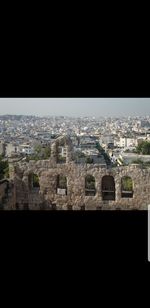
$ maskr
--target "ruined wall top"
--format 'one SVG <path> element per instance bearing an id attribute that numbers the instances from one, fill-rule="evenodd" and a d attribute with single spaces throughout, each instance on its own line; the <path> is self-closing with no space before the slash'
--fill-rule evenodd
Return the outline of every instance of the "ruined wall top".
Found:
<path id="1" fill-rule="evenodd" d="M 52 158 L 56 161 L 57 161 L 58 153 L 58 147 L 61 146 L 65 146 L 66 148 L 66 161 L 67 163 L 73 160 L 73 145 L 71 140 L 68 136 L 64 135 L 65 136 L 61 136 L 56 139 L 51 146 L 51 158 Z"/>
<path id="2" fill-rule="evenodd" d="M 70 163 L 72 164 L 71 170 L 78 170 L 81 174 L 90 172 L 93 175 L 100 172 L 100 174 L 110 174 L 114 176 L 118 175 L 122 176 L 126 174 L 127 175 L 136 177 L 150 174 L 150 168 L 144 169 L 141 165 L 137 164 L 133 164 L 126 166 L 110 167 L 99 164 L 86 164 L 88 163 L 80 164 L 76 164 L 74 157 L 73 145 L 71 139 L 67 136 L 60 136 L 52 143 L 51 148 L 51 157 L 46 160 L 39 160 L 37 161 L 31 160 L 27 162 L 23 159 L 15 155 L 9 158 L 9 163 L 11 178 L 16 174 L 20 175 L 24 173 L 28 174 L 34 172 L 38 174 L 50 170 L 54 169 L 57 174 L 57 168 L 62 170 L 62 172 L 68 170 Z M 57 160 L 58 154 L 58 146 L 66 146 L 66 163 L 59 164 Z"/>

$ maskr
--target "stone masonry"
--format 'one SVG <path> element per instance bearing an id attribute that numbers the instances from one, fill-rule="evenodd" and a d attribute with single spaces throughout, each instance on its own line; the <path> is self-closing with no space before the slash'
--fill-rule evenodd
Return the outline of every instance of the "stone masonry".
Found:
<path id="1" fill-rule="evenodd" d="M 6 198 L 3 209 L 16 209 L 47 210 L 51 209 L 66 210 L 70 209 L 75 210 L 79 210 L 83 209 L 88 210 L 113 210 L 117 209 L 128 210 L 147 210 L 147 207 L 150 202 L 150 169 L 144 169 L 139 165 L 134 165 L 110 168 L 97 164 L 79 164 L 75 163 L 72 148 L 72 144 L 69 138 L 64 136 L 64 137 L 59 138 L 52 144 L 51 151 L 51 157 L 47 160 L 33 161 L 25 162 L 21 161 L 16 157 L 9 159 L 10 175 L 9 186 L 11 198 Z M 115 200 L 103 200 L 102 191 L 102 185 L 103 177 L 107 175 L 113 177 L 115 185 Z M 123 198 L 121 195 L 121 179 L 125 176 L 131 177 L 133 184 L 133 198 Z M 92 175 L 95 179 L 95 184 L 96 192 L 95 196 L 85 196 L 85 177 L 88 175 Z M 67 194 L 61 195 L 57 193 L 57 179 L 58 175 L 64 175 L 67 179 Z M 57 163 L 57 147 L 63 143 L 67 148 L 67 152 L 66 163 Z M 34 174 L 38 175 L 39 179 L 39 188 L 32 187 L 32 175 Z"/>

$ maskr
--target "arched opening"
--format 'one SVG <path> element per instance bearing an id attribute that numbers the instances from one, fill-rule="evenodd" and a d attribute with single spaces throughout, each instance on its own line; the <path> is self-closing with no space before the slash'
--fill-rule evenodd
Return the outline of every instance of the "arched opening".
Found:
<path id="1" fill-rule="evenodd" d="M 24 211 L 25 210 L 29 210 L 29 204 L 28 203 L 24 203 L 23 206 Z"/>
<path id="2" fill-rule="evenodd" d="M 39 176 L 38 175 L 33 173 L 34 174 L 30 174 L 28 179 L 29 183 L 29 187 L 30 189 L 39 190 L 40 189 Z"/>
<path id="3" fill-rule="evenodd" d="M 127 176 L 124 176 L 121 180 L 121 197 L 124 198 L 133 198 L 133 183 L 131 177 Z"/>
<path id="4" fill-rule="evenodd" d="M 96 210 L 102 210 L 102 206 L 98 206 L 97 205 Z"/>
<path id="5" fill-rule="evenodd" d="M 33 188 L 39 188 L 40 187 L 39 182 L 39 178 L 37 174 L 33 174 L 32 180 L 33 182 Z"/>
<path id="6" fill-rule="evenodd" d="M 62 175 L 58 175 L 57 178 L 57 194 L 62 195 L 67 195 L 67 180 L 66 176 Z"/>
<path id="7" fill-rule="evenodd" d="M 51 210 L 57 210 L 57 208 L 56 203 L 52 203 L 51 208 Z"/>
<path id="8" fill-rule="evenodd" d="M 14 205 L 16 205 L 16 210 L 20 209 L 19 208 L 19 203 L 18 202 Z"/>
<path id="9" fill-rule="evenodd" d="M 67 150 L 66 143 L 64 139 L 60 139 L 57 144 L 56 147 L 56 155 L 57 163 L 66 163 Z"/>
<path id="10" fill-rule="evenodd" d="M 88 196 L 95 196 L 96 192 L 95 185 L 95 178 L 91 175 L 87 175 L 85 178 L 85 195 Z"/>
<path id="11" fill-rule="evenodd" d="M 115 200 L 115 182 L 113 176 L 104 176 L 102 179 L 102 199 L 105 200 Z"/>
<path id="12" fill-rule="evenodd" d="M 57 148 L 57 163 L 66 163 L 66 146 L 64 145 L 59 145 Z"/>

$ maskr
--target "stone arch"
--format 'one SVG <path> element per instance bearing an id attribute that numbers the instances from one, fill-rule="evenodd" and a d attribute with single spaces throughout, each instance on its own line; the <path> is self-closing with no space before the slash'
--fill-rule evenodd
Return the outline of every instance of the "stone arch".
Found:
<path id="1" fill-rule="evenodd" d="M 53 157 L 55 159 L 56 163 L 67 163 L 73 159 L 73 147 L 71 139 L 67 136 L 60 136 L 62 137 L 58 137 L 54 142 L 51 147 L 51 157 Z"/>
<path id="2" fill-rule="evenodd" d="M 29 210 L 29 204 L 28 203 L 24 203 L 23 206 L 23 210 Z"/>
<path id="3" fill-rule="evenodd" d="M 105 200 L 115 200 L 115 184 L 114 177 L 109 175 L 105 175 L 107 176 L 103 176 L 102 179 L 102 199 Z"/>
<path id="4" fill-rule="evenodd" d="M 51 206 L 51 210 L 54 210 L 52 211 L 57 210 L 57 208 L 56 203 L 53 202 Z"/>
<path id="5" fill-rule="evenodd" d="M 85 181 L 85 195 L 88 196 L 95 196 L 96 192 L 95 183 L 95 177 L 89 174 L 87 176 L 86 174 Z"/>
<path id="6" fill-rule="evenodd" d="M 56 193 L 60 195 L 67 195 L 67 177 L 65 175 L 61 174 L 59 174 L 58 176 L 57 174 L 56 187 Z"/>
<path id="7" fill-rule="evenodd" d="M 29 186 L 30 189 L 34 189 L 39 190 L 40 188 L 40 183 L 38 174 L 37 174 L 33 172 L 32 174 L 31 172 L 28 176 L 28 180 Z"/>
<path id="8" fill-rule="evenodd" d="M 133 198 L 133 182 L 131 177 L 127 176 L 123 176 L 121 179 L 121 197 L 124 198 Z"/>

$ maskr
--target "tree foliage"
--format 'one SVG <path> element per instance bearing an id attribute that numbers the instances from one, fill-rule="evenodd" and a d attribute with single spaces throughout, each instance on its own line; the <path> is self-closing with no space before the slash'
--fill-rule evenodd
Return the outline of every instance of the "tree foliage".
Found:
<path id="1" fill-rule="evenodd" d="M 76 150 L 76 157 L 79 158 L 85 158 L 86 156 L 83 152 L 78 150 L 77 152 Z"/>
<path id="2" fill-rule="evenodd" d="M 129 177 L 123 177 L 122 180 L 122 190 L 127 191 L 132 191 L 133 190 L 133 186 L 132 179 Z"/>
<path id="3" fill-rule="evenodd" d="M 101 147 L 99 142 L 96 142 L 96 147 L 100 153 L 103 152 L 103 148 Z"/>
<path id="4" fill-rule="evenodd" d="M 134 164 L 142 164 L 143 166 L 144 162 L 139 158 L 134 160 L 131 162 Z"/>
<path id="5" fill-rule="evenodd" d="M 143 165 L 141 166 L 144 168 L 150 167 L 150 161 L 145 161 L 145 162 L 140 159 L 135 159 L 137 160 L 133 160 L 132 163 L 137 164 Z"/>
<path id="6" fill-rule="evenodd" d="M 85 188 L 88 189 L 95 189 L 95 178 L 91 175 L 87 175 L 85 179 Z"/>
<path id="7" fill-rule="evenodd" d="M 37 145 L 35 148 L 35 153 L 31 155 L 28 155 L 26 158 L 27 161 L 32 160 L 38 161 L 39 160 L 44 160 L 49 159 L 49 158 L 51 155 L 51 150 L 50 146 L 46 146 L 44 149 L 41 145 Z"/>
<path id="8" fill-rule="evenodd" d="M 67 187 L 67 178 L 63 175 L 59 175 L 57 178 L 57 186 L 62 189 L 66 189 Z"/>
<path id="9" fill-rule="evenodd" d="M 38 188 L 40 186 L 39 183 L 39 178 L 37 174 L 33 174 L 33 186 L 34 188 Z"/>
<path id="10" fill-rule="evenodd" d="M 136 152 L 139 154 L 148 155 L 150 154 L 150 142 L 148 141 L 142 141 L 136 148 Z"/>
<path id="11" fill-rule="evenodd" d="M 94 162 L 93 158 L 89 157 L 86 158 L 86 163 L 88 164 L 92 164 Z"/>
<path id="12" fill-rule="evenodd" d="M 0 179 L 8 178 L 9 176 L 9 168 L 8 161 L 4 160 L 6 161 L 3 160 L 2 156 L 0 156 Z"/>

